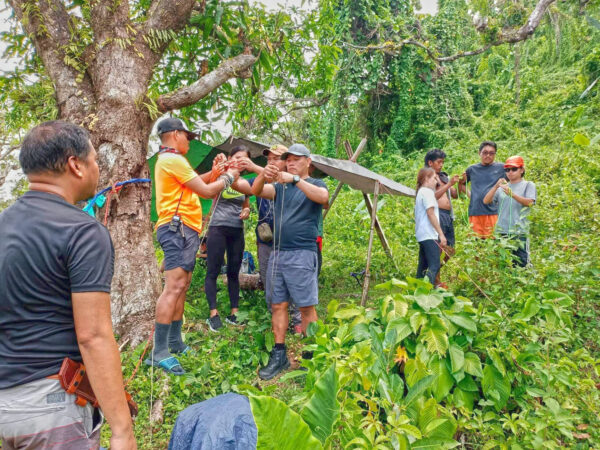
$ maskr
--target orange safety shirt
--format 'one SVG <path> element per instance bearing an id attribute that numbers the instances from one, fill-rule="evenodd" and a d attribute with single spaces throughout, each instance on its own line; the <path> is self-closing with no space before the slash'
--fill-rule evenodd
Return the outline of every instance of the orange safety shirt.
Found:
<path id="1" fill-rule="evenodd" d="M 184 184 L 199 176 L 193 169 L 188 161 L 183 155 L 174 153 L 160 153 L 155 168 L 156 205 L 158 216 L 156 228 L 170 222 L 176 211 L 185 225 L 201 234 L 202 228 L 202 209 L 199 196 Z M 177 211 L 178 202 L 179 206 Z"/>

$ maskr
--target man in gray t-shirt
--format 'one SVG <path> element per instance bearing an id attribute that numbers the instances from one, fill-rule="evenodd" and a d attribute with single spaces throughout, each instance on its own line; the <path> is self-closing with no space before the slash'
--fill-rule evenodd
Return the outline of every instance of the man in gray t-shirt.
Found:
<path id="1" fill-rule="evenodd" d="M 458 187 L 462 192 L 466 192 L 470 198 L 468 214 L 469 214 L 469 221 L 473 230 L 479 237 L 486 238 L 492 235 L 497 219 L 497 206 L 484 204 L 483 199 L 486 194 L 494 185 L 498 179 L 504 177 L 504 173 L 503 164 L 494 162 L 497 147 L 495 142 L 489 141 L 485 141 L 480 146 L 479 153 L 482 162 L 469 166 L 463 175 Z M 466 190 L 466 182 L 471 182 L 471 190 Z"/>

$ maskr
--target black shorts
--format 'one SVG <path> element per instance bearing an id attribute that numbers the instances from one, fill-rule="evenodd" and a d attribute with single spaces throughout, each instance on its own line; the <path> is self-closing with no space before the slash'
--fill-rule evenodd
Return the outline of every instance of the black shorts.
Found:
<path id="1" fill-rule="evenodd" d="M 191 228 L 183 225 L 184 231 L 183 236 L 180 230 L 175 232 L 169 230 L 169 225 L 166 224 L 159 227 L 156 232 L 158 241 L 164 253 L 165 270 L 172 270 L 176 268 L 181 268 L 188 272 L 193 272 L 200 243 L 199 233 Z"/>
<path id="2" fill-rule="evenodd" d="M 440 226 L 447 240 L 447 245 L 451 247 L 455 247 L 455 234 L 454 230 L 453 221 L 451 214 L 449 210 L 441 209 L 440 207 L 439 212 L 439 216 Z"/>

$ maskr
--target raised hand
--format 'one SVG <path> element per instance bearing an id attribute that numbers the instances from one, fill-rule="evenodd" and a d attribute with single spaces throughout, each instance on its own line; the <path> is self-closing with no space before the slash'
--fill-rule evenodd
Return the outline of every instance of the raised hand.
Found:
<path id="1" fill-rule="evenodd" d="M 293 182 L 293 175 L 287 172 L 281 171 L 279 174 L 277 181 L 283 184 L 285 183 L 289 183 Z"/>
<path id="2" fill-rule="evenodd" d="M 270 183 L 278 179 L 279 170 L 276 165 L 269 164 L 265 167 L 264 174 L 265 180 Z"/>

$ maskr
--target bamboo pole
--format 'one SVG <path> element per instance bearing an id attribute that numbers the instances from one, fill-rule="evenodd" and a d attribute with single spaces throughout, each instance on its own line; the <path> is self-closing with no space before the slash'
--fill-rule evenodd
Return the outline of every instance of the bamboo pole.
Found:
<path id="1" fill-rule="evenodd" d="M 371 215 L 371 220 L 369 240 L 367 256 L 366 268 L 361 301 L 361 306 L 365 306 L 368 294 L 369 287 L 370 281 L 370 267 L 372 252 L 374 233 L 377 209 L 377 205 L 380 185 L 378 181 L 375 181 L 374 191 L 373 198 L 373 209 Z"/>

